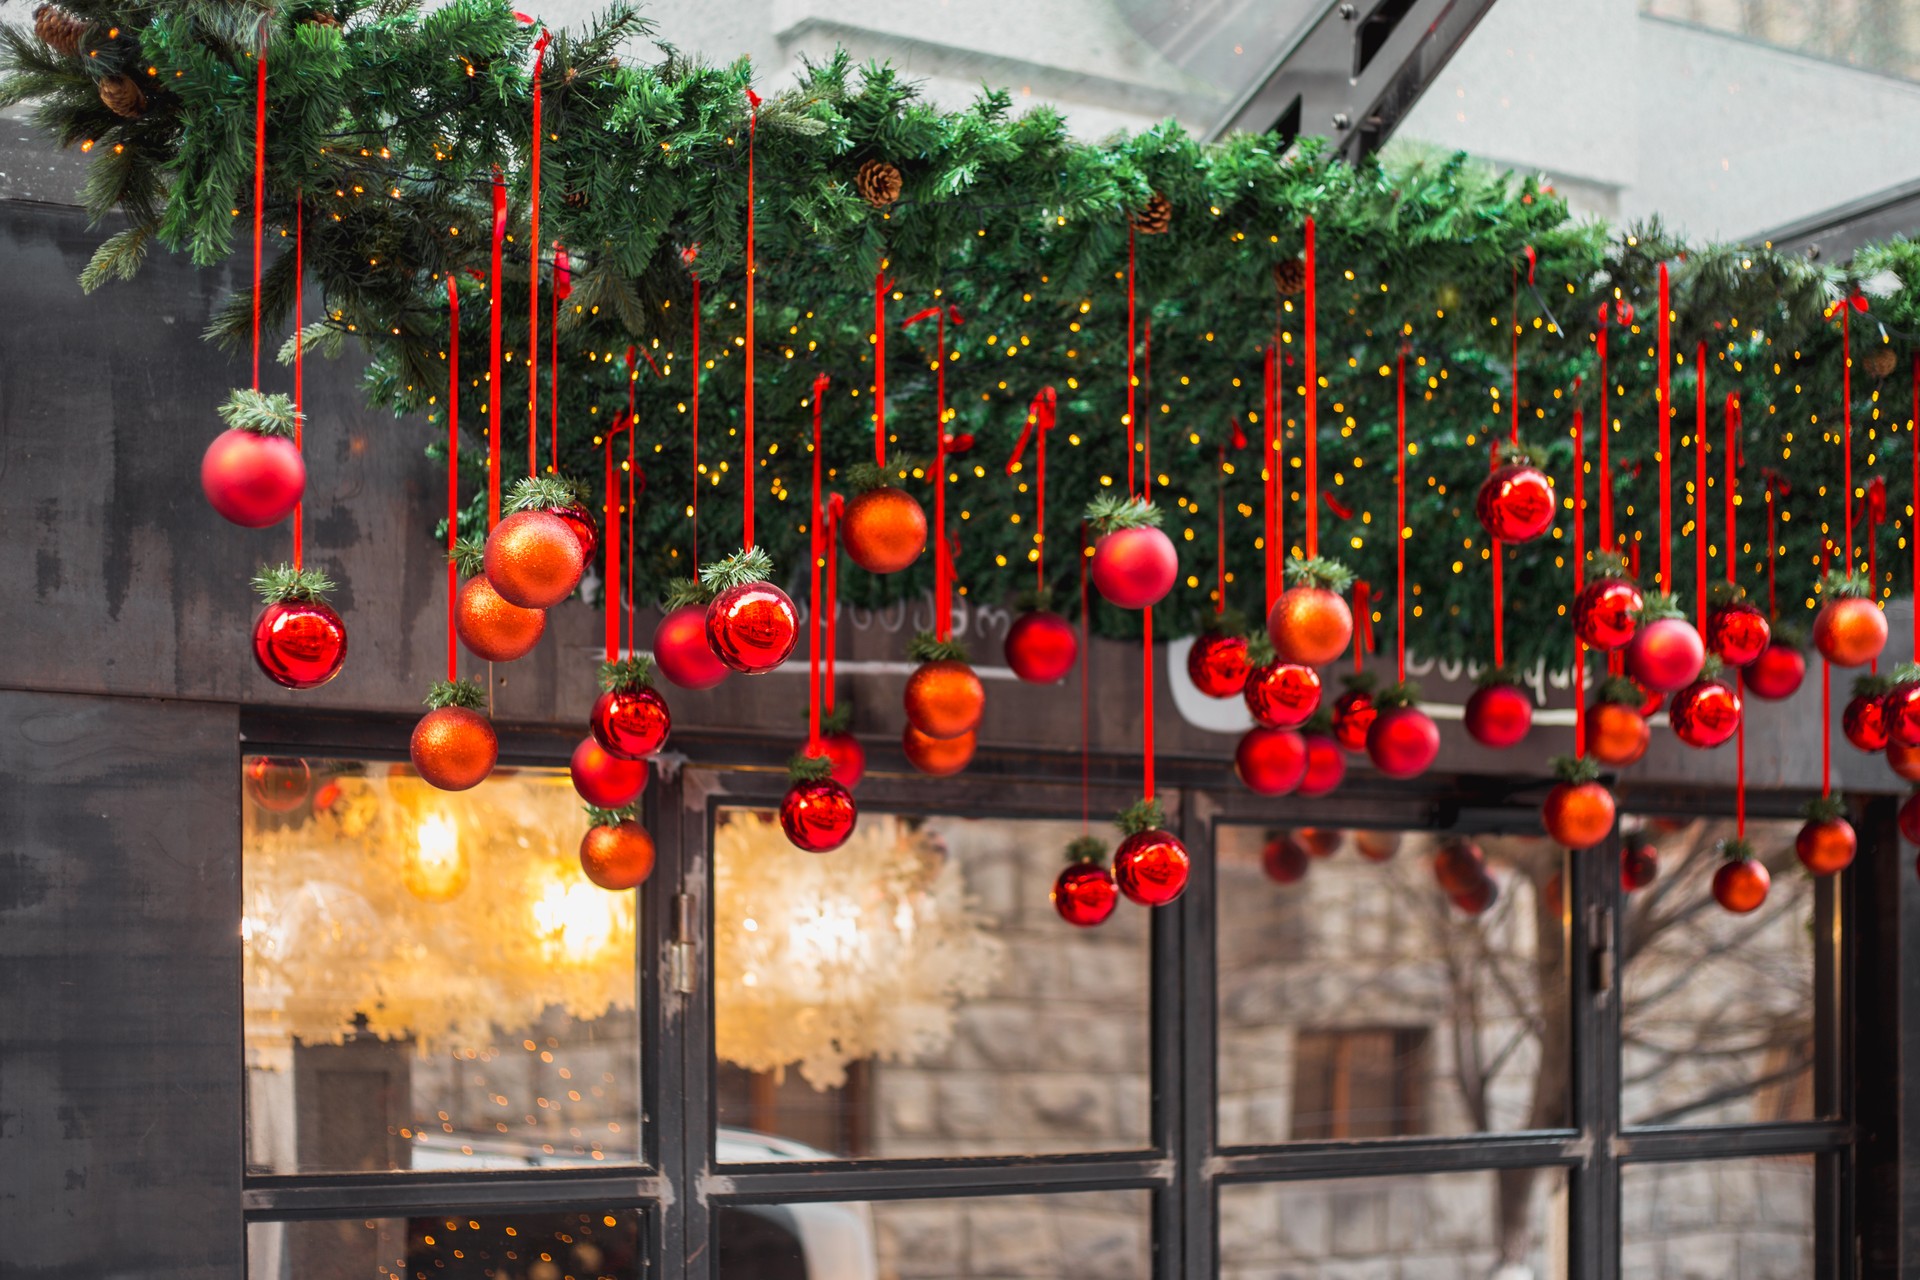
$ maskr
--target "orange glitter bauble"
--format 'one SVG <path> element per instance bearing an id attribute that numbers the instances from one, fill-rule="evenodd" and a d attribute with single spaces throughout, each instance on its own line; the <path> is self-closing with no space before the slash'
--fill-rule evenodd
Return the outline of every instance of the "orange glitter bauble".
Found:
<path id="1" fill-rule="evenodd" d="M 1797 834 L 1795 842 L 1796 856 L 1814 876 L 1827 876 L 1844 869 L 1854 861 L 1857 848 L 1857 838 L 1854 828 L 1844 817 L 1808 820 Z"/>
<path id="2" fill-rule="evenodd" d="M 1818 652 L 1832 664 L 1843 667 L 1858 667 L 1866 664 L 1882 653 L 1888 638 L 1888 625 L 1883 611 L 1871 600 L 1858 597 L 1832 598 L 1821 607 L 1814 620 L 1813 641 Z"/>
<path id="3" fill-rule="evenodd" d="M 1563 783 L 1550 791 L 1543 805 L 1542 816 L 1548 834 L 1557 842 L 1568 848 L 1577 850 L 1592 847 L 1605 839 L 1613 827 L 1615 816 L 1615 802 L 1610 792 L 1599 782 Z"/>
<path id="4" fill-rule="evenodd" d="M 1644 756 L 1650 743 L 1650 728 L 1636 707 L 1603 701 L 1590 707 L 1586 719 L 1586 748 L 1595 759 L 1609 766 L 1621 767 L 1633 764 Z"/>
<path id="5" fill-rule="evenodd" d="M 448 706 L 429 711 L 416 725 L 410 739 L 410 759 L 421 777 L 439 790 L 463 791 L 480 783 L 491 773 L 498 756 L 498 741 L 492 725 L 484 715 L 465 707 Z"/>
<path id="6" fill-rule="evenodd" d="M 903 701 L 909 723 L 923 734 L 936 739 L 951 739 L 970 733 L 977 727 L 984 710 L 984 689 L 978 676 L 967 663 L 953 659 L 938 659 L 923 663 L 908 680 L 904 690 Z"/>
<path id="7" fill-rule="evenodd" d="M 921 773 L 936 777 L 953 775 L 965 768 L 975 753 L 976 735 L 971 730 L 953 738 L 943 739 L 930 737 L 909 724 L 903 731 L 902 748 L 910 763 Z"/>
<path id="8" fill-rule="evenodd" d="M 586 563 L 579 538 L 567 521 L 548 510 L 525 510 L 504 518 L 490 533 L 485 544 L 484 569 L 495 590 L 507 601 L 523 608 L 549 608 L 567 599 L 578 583 Z"/>
<path id="9" fill-rule="evenodd" d="M 468 580 L 460 589 L 456 599 L 455 626 L 461 641 L 472 654 L 486 661 L 507 662 L 523 657 L 535 647 L 544 633 L 547 618 L 544 609 L 523 608 L 502 598 L 484 573 Z"/>
<path id="10" fill-rule="evenodd" d="M 1910 782 L 1920 782 L 1920 747 L 1906 747 L 1890 739 L 1885 749 L 1885 756 L 1893 772 L 1901 778 Z"/>
<path id="11" fill-rule="evenodd" d="M 612 825 L 594 826 L 583 837 L 579 852 L 582 869 L 591 882 L 602 889 L 621 891 L 633 888 L 648 879 L 655 862 L 655 845 L 649 833 L 636 822 L 628 820 Z"/>
<path id="12" fill-rule="evenodd" d="M 919 502 L 900 488 L 884 486 L 862 492 L 846 503 L 840 524 L 841 537 L 847 552 L 856 564 L 872 573 L 891 574 L 907 568 L 922 554 L 927 540 L 929 523 Z"/>
<path id="13" fill-rule="evenodd" d="M 1312 667 L 1324 666 L 1340 656 L 1352 641 L 1353 615 L 1343 596 L 1325 588 L 1304 585 L 1288 588 L 1277 601 L 1268 618 L 1268 629 L 1275 648 L 1283 659 Z"/>

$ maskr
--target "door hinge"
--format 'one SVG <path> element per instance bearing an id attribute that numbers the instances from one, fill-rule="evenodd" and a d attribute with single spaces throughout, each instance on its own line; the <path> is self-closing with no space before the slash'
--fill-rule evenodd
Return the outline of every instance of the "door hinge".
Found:
<path id="1" fill-rule="evenodd" d="M 697 988 L 698 975 L 695 935 L 695 900 L 692 894 L 681 892 L 676 897 L 676 929 L 669 953 L 669 973 L 672 990 L 681 995 L 692 995 Z"/>

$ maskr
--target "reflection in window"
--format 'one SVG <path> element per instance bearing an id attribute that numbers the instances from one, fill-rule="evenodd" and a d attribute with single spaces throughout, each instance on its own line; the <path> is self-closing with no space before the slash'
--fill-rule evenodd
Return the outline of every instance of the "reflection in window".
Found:
<path id="1" fill-rule="evenodd" d="M 588 1212 L 526 1213 L 478 1217 L 455 1213 L 433 1217 L 251 1224 L 248 1231 L 248 1280 L 508 1280 L 637 1280 L 641 1273 L 639 1213 L 631 1208 Z"/>
<path id="2" fill-rule="evenodd" d="M 785 1159 L 802 1152 L 899 1157 L 1132 1149 L 1146 1145 L 1148 1112 L 1146 912 L 1123 909 L 1098 930 L 1073 929 L 1056 916 L 1048 894 L 1079 823 L 863 814 L 856 836 L 830 855 L 797 854 L 766 812 L 730 809 L 719 814 L 714 833 L 715 1041 L 722 1160 Z M 755 1133 L 793 1140 L 768 1144 Z"/>
<path id="3" fill-rule="evenodd" d="M 1902 0 L 1641 0 L 1645 12 L 1754 39 L 1798 53 L 1913 79 L 1920 76 L 1920 12 Z"/>
<path id="4" fill-rule="evenodd" d="M 1543 838 L 1491 837 L 1449 842 L 1429 833 L 1289 831 L 1233 826 L 1216 830 L 1218 878 L 1219 1125 L 1223 1145 L 1248 1145 L 1299 1140 L 1550 1128 L 1563 1123 L 1568 1082 L 1567 987 L 1560 896 L 1561 851 Z"/>
<path id="5" fill-rule="evenodd" d="M 482 787 L 456 795 L 436 791 L 399 764 L 254 759 L 246 762 L 243 887 L 249 1167 L 256 1172 L 367 1171 L 587 1164 L 636 1160 L 638 1103 L 634 895 L 603 892 L 587 882 L 576 859 L 581 813 L 564 771 L 500 770 Z"/>
<path id="6" fill-rule="evenodd" d="M 1813 1118 L 1814 986 L 1813 885 L 1792 852 L 1798 822 L 1748 822 L 1747 836 L 1773 877 L 1763 906 L 1747 916 L 1721 910 L 1711 895 L 1711 877 L 1722 861 L 1717 844 L 1734 833 L 1730 822 L 1627 818 L 1622 827 L 1651 842 L 1656 872 L 1651 883 L 1626 895 L 1623 938 L 1623 1115 L 1629 1124 L 1705 1124 Z"/>
<path id="7" fill-rule="evenodd" d="M 1800 1280 L 1816 1274 L 1814 1206 L 1815 1162 L 1811 1155 L 1677 1164 L 1627 1165 L 1622 1171 L 1622 1274 L 1641 1280 Z"/>

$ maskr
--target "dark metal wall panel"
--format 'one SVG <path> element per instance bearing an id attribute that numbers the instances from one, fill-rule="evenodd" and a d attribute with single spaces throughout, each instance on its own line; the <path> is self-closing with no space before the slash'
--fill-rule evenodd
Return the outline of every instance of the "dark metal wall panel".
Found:
<path id="1" fill-rule="evenodd" d="M 231 1280 L 241 1274 L 242 1077 L 239 881 L 240 804 L 235 711 L 222 706 L 0 691 L 0 1102 L 0 1274 L 12 1280 L 86 1280 L 125 1275 L 175 1280 Z"/>

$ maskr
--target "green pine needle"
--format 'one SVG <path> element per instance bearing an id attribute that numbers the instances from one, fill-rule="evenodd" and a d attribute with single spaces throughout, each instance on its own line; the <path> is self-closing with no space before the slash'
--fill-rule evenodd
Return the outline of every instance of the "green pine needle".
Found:
<path id="1" fill-rule="evenodd" d="M 771 577 L 774 565 L 771 556 L 762 548 L 755 546 L 735 553 L 720 561 L 703 567 L 700 572 L 701 584 L 714 595 L 736 586 L 765 581 Z"/>
<path id="2" fill-rule="evenodd" d="M 291 397 L 282 393 L 265 393 L 241 387 L 232 391 L 227 401 L 219 407 L 218 414 L 230 429 L 240 430 L 259 435 L 292 438 L 299 416 L 296 412 Z"/>
<path id="3" fill-rule="evenodd" d="M 1602 775 L 1598 763 L 1589 757 L 1559 756 L 1549 761 L 1552 774 L 1560 783 L 1581 784 L 1597 781 Z"/>
<path id="4" fill-rule="evenodd" d="M 1751 842 L 1742 837 L 1729 837 L 1719 842 L 1718 848 L 1723 858 L 1730 862 L 1751 861 L 1755 855 L 1754 847 Z"/>
<path id="5" fill-rule="evenodd" d="M 433 709 L 457 707 L 478 711 L 486 707 L 486 694 L 478 683 L 470 679 L 436 681 L 431 687 L 424 704 Z"/>
<path id="6" fill-rule="evenodd" d="M 1711 584 L 1708 593 L 1708 604 L 1710 609 L 1724 608 L 1746 600 L 1746 591 L 1737 584 L 1721 580 Z"/>
<path id="7" fill-rule="evenodd" d="M 291 564 L 284 563 L 258 570 L 252 580 L 253 588 L 265 603 L 272 604 L 299 601 L 323 602 L 336 585 L 323 571 L 308 569 L 296 569 Z"/>
<path id="8" fill-rule="evenodd" d="M 817 782 L 831 777 L 833 766 L 831 758 L 825 755 L 808 756 L 803 752 L 792 756 L 787 764 L 790 782 Z"/>
<path id="9" fill-rule="evenodd" d="M 511 515 L 530 510 L 552 511 L 572 505 L 577 501 L 575 487 L 564 478 L 544 476 L 540 477 L 524 477 L 515 482 L 503 502 L 503 514 Z"/>
<path id="10" fill-rule="evenodd" d="M 1147 499 L 1127 496 L 1116 492 L 1108 492 L 1100 495 L 1087 504 L 1084 518 L 1101 535 L 1120 530 L 1162 526 L 1163 516 L 1158 507 Z"/>
<path id="11" fill-rule="evenodd" d="M 1655 621 L 1671 618 L 1685 618 L 1684 614 L 1673 595 L 1665 592 L 1644 595 L 1642 607 L 1635 616 L 1636 625 L 1643 626 Z"/>
<path id="12" fill-rule="evenodd" d="M 602 662 L 598 669 L 599 687 L 605 692 L 633 692 L 652 687 L 652 674 L 653 660 L 648 656 L 637 655 L 611 662 Z"/>
<path id="13" fill-rule="evenodd" d="M 1589 582 L 1607 580 L 1633 581 L 1628 558 L 1624 554 L 1614 551 L 1596 550 L 1588 553 L 1585 578 Z"/>
<path id="14" fill-rule="evenodd" d="M 1874 594 L 1872 584 L 1862 575 L 1831 569 L 1820 580 L 1816 589 L 1824 599 L 1871 599 Z"/>
<path id="15" fill-rule="evenodd" d="M 851 732 L 852 716 L 850 704 L 842 700 L 831 711 L 823 710 L 820 719 L 820 730 L 823 735 L 845 734 Z"/>
<path id="16" fill-rule="evenodd" d="M 1312 559 L 1292 561 L 1287 565 L 1286 576 L 1290 585 L 1315 587 L 1343 595 L 1352 587 L 1355 575 L 1339 561 L 1324 557 L 1317 557 Z"/>
<path id="17" fill-rule="evenodd" d="M 110 237 L 97 248 L 78 278 L 83 293 L 91 294 L 109 281 L 115 279 L 124 281 L 133 279 L 144 262 L 155 228 L 152 224 L 142 224 L 121 231 Z"/>
<path id="18" fill-rule="evenodd" d="M 1420 700 L 1420 689 L 1417 683 L 1410 681 L 1402 681 L 1385 687 L 1373 695 L 1373 703 L 1376 708 L 1382 711 L 1393 708 L 1417 706 Z"/>
<path id="19" fill-rule="evenodd" d="M 453 551 L 453 559 L 457 572 L 464 577 L 474 577 L 483 571 L 485 546 L 484 541 L 476 538 L 463 538 L 456 541 Z"/>
<path id="20" fill-rule="evenodd" d="M 1830 821 L 1844 817 L 1848 808 L 1843 797 L 1839 792 L 1831 792 L 1806 802 L 1801 811 L 1803 817 L 1810 822 L 1819 822 Z"/>
<path id="21" fill-rule="evenodd" d="M 1269 633 L 1265 627 L 1252 628 L 1247 637 L 1247 657 L 1250 667 L 1256 669 L 1268 666 L 1277 660 L 1278 655 Z"/>
<path id="22" fill-rule="evenodd" d="M 1132 835 L 1147 830 L 1164 829 L 1165 817 L 1164 810 L 1157 800 L 1141 799 L 1116 815 L 1115 824 L 1124 835 Z"/>
<path id="23" fill-rule="evenodd" d="M 640 807 L 637 801 L 627 805 L 612 809 L 589 805 L 584 807 L 591 827 L 613 827 L 629 822 L 638 822 Z"/>
<path id="24" fill-rule="evenodd" d="M 691 605 L 703 606 L 710 603 L 715 593 L 697 578 L 676 579 L 669 584 L 662 601 L 663 609 L 669 612 Z"/>
<path id="25" fill-rule="evenodd" d="M 1895 687 L 1896 682 L 1891 674 L 1865 673 L 1855 678 L 1850 689 L 1850 697 L 1857 700 L 1861 699 L 1874 700 L 1882 698 Z"/>
<path id="26" fill-rule="evenodd" d="M 952 661 L 965 662 L 969 661 L 968 652 L 962 644 L 951 639 L 942 641 L 932 632 L 920 632 L 910 641 L 907 652 L 910 659 L 923 663 L 939 661 Z"/>
<path id="27" fill-rule="evenodd" d="M 1071 863 L 1086 863 L 1094 865 L 1103 865 L 1108 855 L 1107 842 L 1089 835 L 1076 838 L 1065 848 L 1066 860 Z"/>
<path id="28" fill-rule="evenodd" d="M 1594 699 L 1596 703 L 1619 705 L 1638 708 L 1644 700 L 1642 693 L 1632 680 L 1624 676 L 1611 676 L 1596 687 Z"/>

